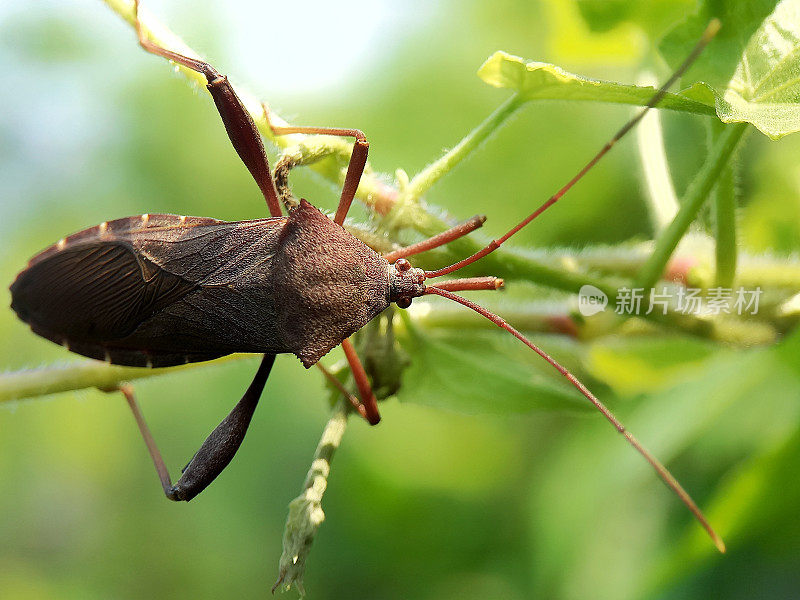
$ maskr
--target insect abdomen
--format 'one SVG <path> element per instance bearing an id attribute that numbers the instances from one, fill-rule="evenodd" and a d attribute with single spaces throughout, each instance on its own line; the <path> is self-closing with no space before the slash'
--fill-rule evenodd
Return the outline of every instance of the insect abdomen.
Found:
<path id="1" fill-rule="evenodd" d="M 13 309 L 38 334 L 85 356 L 128 366 L 166 366 L 206 360 L 234 352 L 284 352 L 291 351 L 276 333 L 270 274 L 270 262 L 285 219 L 270 219 L 233 223 L 200 218 L 165 215 L 144 215 L 105 223 L 68 237 L 33 258 L 11 287 Z"/>

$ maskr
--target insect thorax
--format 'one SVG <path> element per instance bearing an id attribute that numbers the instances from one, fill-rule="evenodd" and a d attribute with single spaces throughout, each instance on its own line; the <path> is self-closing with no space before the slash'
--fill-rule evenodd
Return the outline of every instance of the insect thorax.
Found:
<path id="1" fill-rule="evenodd" d="M 279 333 L 306 367 L 310 367 L 329 351 L 389 306 L 389 264 L 385 259 L 323 214 L 304 199 L 291 211 L 286 228 L 274 260 L 273 281 Z"/>

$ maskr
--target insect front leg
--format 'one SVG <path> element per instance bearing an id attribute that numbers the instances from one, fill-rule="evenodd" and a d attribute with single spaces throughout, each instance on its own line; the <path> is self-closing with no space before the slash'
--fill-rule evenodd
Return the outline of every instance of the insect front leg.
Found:
<path id="1" fill-rule="evenodd" d="M 131 409 L 154 464 L 166 497 L 175 501 L 189 501 L 201 492 L 220 474 L 233 458 L 243 440 L 275 359 L 275 355 L 265 354 L 255 377 L 239 402 L 206 439 L 185 468 L 178 482 L 173 485 L 162 456 L 143 417 L 131 385 L 120 386 L 119 390 L 125 397 Z"/>
<path id="2" fill-rule="evenodd" d="M 228 135 L 237 153 L 248 169 L 264 195 L 271 215 L 275 217 L 282 215 L 278 194 L 271 174 L 262 139 L 249 113 L 244 107 L 226 77 L 218 72 L 208 63 L 173 52 L 155 44 L 147 36 L 138 15 L 138 0 L 134 0 L 135 25 L 140 45 L 148 52 L 165 58 L 204 75 L 207 81 L 207 87 L 213 98 Z"/>
<path id="3" fill-rule="evenodd" d="M 477 215 L 441 233 L 416 243 L 382 255 L 388 262 L 393 263 L 400 258 L 404 258 L 437 248 L 469 234 L 482 226 L 486 222 L 486 217 L 482 215 Z"/>

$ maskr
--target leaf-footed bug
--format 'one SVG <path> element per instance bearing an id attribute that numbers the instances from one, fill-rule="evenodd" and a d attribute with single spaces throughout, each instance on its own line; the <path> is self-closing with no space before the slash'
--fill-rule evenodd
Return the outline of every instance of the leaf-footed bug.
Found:
<path id="1" fill-rule="evenodd" d="M 294 353 L 308 369 L 332 349 L 341 344 L 358 388 L 358 398 L 343 390 L 359 413 L 373 426 L 381 420 L 367 374 L 348 338 L 393 303 L 404 309 L 422 295 L 440 295 L 471 309 L 514 336 L 549 363 L 587 398 L 648 462 L 698 519 L 722 552 L 725 545 L 678 482 L 578 379 L 504 319 L 453 292 L 498 289 L 504 282 L 494 277 L 458 279 L 426 285 L 427 281 L 448 275 L 491 253 L 557 201 L 595 165 L 605 153 L 657 103 L 703 49 L 720 25 L 714 21 L 688 58 L 635 118 L 628 122 L 566 185 L 507 233 L 473 255 L 436 271 L 414 268 L 406 258 L 450 242 L 479 228 L 485 220 L 478 216 L 432 238 L 381 256 L 342 228 L 366 165 L 368 140 L 360 130 L 316 127 L 271 127 L 277 136 L 297 133 L 351 137 L 355 140 L 337 210 L 332 221 L 304 199 L 297 203 L 279 190 L 269 168 L 263 144 L 251 117 L 224 76 L 207 63 L 165 49 L 150 40 L 136 16 L 139 44 L 146 50 L 204 75 L 230 140 L 263 194 L 272 217 L 238 222 L 152 213 L 105 222 L 67 237 L 33 257 L 11 286 L 13 310 L 38 334 L 82 355 L 120 365 L 158 367 L 208 360 L 239 351 L 264 354 L 256 376 L 237 405 L 204 442 L 174 486 L 129 386 L 119 388 L 129 403 L 158 472 L 166 496 L 173 500 L 190 500 L 210 484 L 229 463 L 240 445 L 278 353 Z"/>

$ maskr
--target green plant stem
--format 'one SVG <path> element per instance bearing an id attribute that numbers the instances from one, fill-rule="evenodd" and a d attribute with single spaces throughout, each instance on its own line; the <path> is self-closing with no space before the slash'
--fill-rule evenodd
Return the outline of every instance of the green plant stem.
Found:
<path id="1" fill-rule="evenodd" d="M 516 327 L 529 333 L 541 333 L 574 334 L 578 331 L 577 326 L 572 320 L 572 308 L 567 302 L 547 301 L 516 303 L 497 298 L 494 302 L 482 301 L 482 305 L 491 310 L 495 310 L 493 303 L 502 308 L 503 318 Z M 469 312 L 451 302 L 439 301 L 416 301 L 409 310 L 413 326 L 420 329 L 464 331 L 471 330 L 484 330 L 495 331 L 496 325 L 479 315 Z"/>
<path id="2" fill-rule="evenodd" d="M 482 143 L 505 123 L 525 102 L 518 94 L 514 94 L 505 101 L 481 123 L 471 131 L 455 146 L 416 175 L 409 184 L 404 193 L 405 198 L 411 200 L 417 200 L 427 192 L 441 177 L 449 172 L 459 163 L 469 156 Z"/>
<path id="3" fill-rule="evenodd" d="M 334 406 L 316 449 L 312 463 L 303 485 L 303 492 L 289 504 L 289 512 L 283 538 L 283 551 L 279 561 L 279 577 L 273 588 L 273 592 L 279 587 L 288 591 L 292 585 L 296 586 L 301 595 L 305 595 L 302 584 L 306 560 L 316 533 L 325 518 L 321 505 L 322 499 L 327 487 L 333 457 L 340 444 L 347 426 L 348 404 L 344 399 L 340 399 Z"/>
<path id="4" fill-rule="evenodd" d="M 659 234 L 671 221 L 678 211 L 678 203 L 673 185 L 667 160 L 659 111 L 651 111 L 640 122 L 636 131 L 637 145 L 647 188 L 646 198 L 654 231 Z M 649 73 L 640 77 L 639 85 L 658 85 L 654 74 Z"/>
<path id="5" fill-rule="evenodd" d="M 636 280 L 635 286 L 638 288 L 651 289 L 662 275 L 671 256 L 681 239 L 685 234 L 719 177 L 721 172 L 728 162 L 747 127 L 745 123 L 726 126 L 712 149 L 709 157 L 689 187 L 677 215 L 658 239 L 653 253 L 643 267 Z"/>
<path id="6" fill-rule="evenodd" d="M 735 159 L 730 161 L 723 171 L 715 189 L 714 203 L 715 209 L 715 260 L 716 264 L 715 275 L 715 282 L 718 287 L 727 288 L 733 287 L 736 275 L 737 263 L 736 203 L 735 176 Z"/>
<path id="7" fill-rule="evenodd" d="M 210 362 L 196 363 L 164 368 L 143 368 L 112 365 L 104 362 L 86 359 L 62 365 L 23 370 L 0 374 L 0 403 L 90 388 L 96 388 L 104 391 L 115 389 L 123 383 L 139 379 L 153 377 L 170 373 L 247 358 L 253 358 L 253 354 L 234 354 Z"/>

